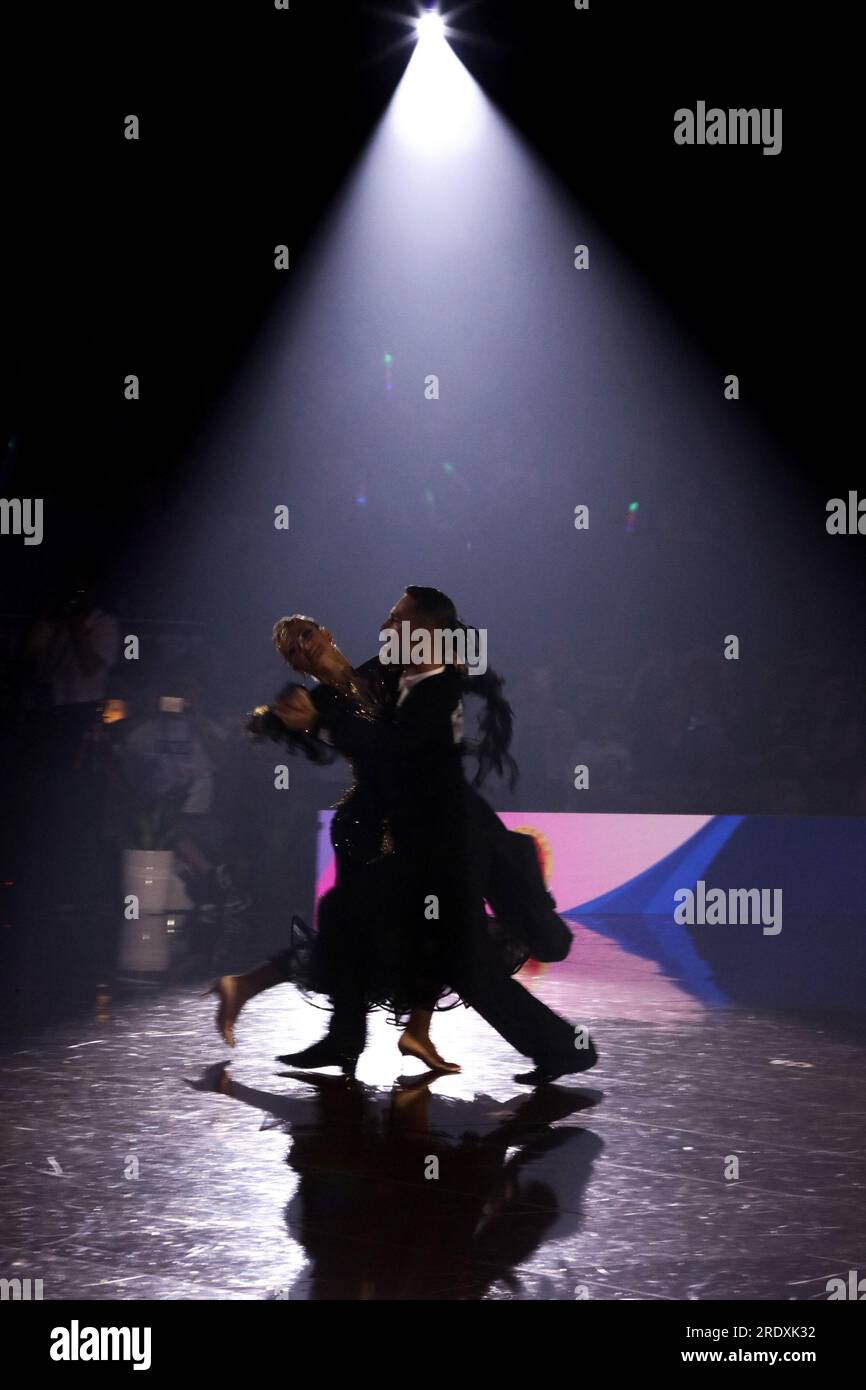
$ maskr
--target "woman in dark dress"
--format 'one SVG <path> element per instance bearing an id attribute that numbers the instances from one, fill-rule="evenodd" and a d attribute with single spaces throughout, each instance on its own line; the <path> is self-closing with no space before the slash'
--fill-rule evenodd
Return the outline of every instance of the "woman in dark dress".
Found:
<path id="1" fill-rule="evenodd" d="M 408 1020 L 397 1044 L 402 1054 L 416 1056 L 433 1070 L 459 1071 L 459 1066 L 440 1057 L 428 1034 L 433 1012 L 445 994 L 441 945 L 434 923 L 407 928 L 402 910 L 405 881 L 396 868 L 388 808 L 393 802 L 393 767 L 379 733 L 388 725 L 392 712 L 394 679 L 399 673 L 380 666 L 377 658 L 356 671 L 325 629 L 311 619 L 296 614 L 275 624 L 274 641 L 280 654 L 298 673 L 312 675 L 318 683 L 313 696 L 301 685 L 286 686 L 272 706 L 257 708 L 249 723 L 254 736 L 272 738 L 316 762 L 327 762 L 340 752 L 350 761 L 354 779 L 335 809 L 330 831 L 336 859 L 336 883 L 318 904 L 318 930 L 314 937 L 294 918 L 291 944 L 285 952 L 242 976 L 223 976 L 213 987 L 220 1000 L 216 1026 L 230 1046 L 234 1043 L 233 1025 L 243 1005 L 265 989 L 289 980 L 308 993 L 329 996 L 341 1027 L 308 1050 L 279 1059 L 298 1066 L 338 1065 L 351 1072 L 364 1043 L 366 1011 L 377 1006 L 387 1008 L 397 1020 Z"/>

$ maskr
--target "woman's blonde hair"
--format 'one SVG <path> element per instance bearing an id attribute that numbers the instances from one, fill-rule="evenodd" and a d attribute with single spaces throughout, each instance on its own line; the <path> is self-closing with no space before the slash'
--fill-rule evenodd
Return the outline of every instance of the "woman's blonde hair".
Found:
<path id="1" fill-rule="evenodd" d="M 296 623 L 306 623 L 318 629 L 321 625 L 310 617 L 297 613 L 292 615 L 282 617 L 274 624 L 272 632 L 273 641 L 276 646 L 286 637 L 289 626 Z"/>

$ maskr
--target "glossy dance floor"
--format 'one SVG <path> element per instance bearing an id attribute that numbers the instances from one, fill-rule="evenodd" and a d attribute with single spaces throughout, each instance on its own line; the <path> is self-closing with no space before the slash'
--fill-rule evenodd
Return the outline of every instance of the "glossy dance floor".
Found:
<path id="1" fill-rule="evenodd" d="M 866 1110 L 862 1093 L 866 1049 L 850 1031 L 730 1009 L 705 1010 L 657 969 L 581 928 L 571 961 L 532 980 L 530 985 L 573 1020 L 589 1022 L 602 1057 L 593 1072 L 535 1093 L 513 1082 L 524 1064 L 488 1027 L 463 1008 L 439 1018 L 434 1032 L 442 1052 L 464 1062 L 464 1073 L 425 1084 L 419 1064 L 399 1062 L 394 1029 L 377 1015 L 355 1087 L 331 1073 L 283 1075 L 273 1055 L 317 1038 L 326 1019 L 285 986 L 256 1001 L 244 1014 L 223 1092 L 198 1092 L 184 1083 L 231 1056 L 212 1031 L 212 1006 L 188 988 L 146 989 L 103 1001 L 77 1022 L 43 1030 L 4 1049 L 0 1064 L 6 1121 L 0 1193 L 1 1276 L 42 1279 L 45 1299 L 826 1299 L 826 1280 L 864 1267 Z"/>

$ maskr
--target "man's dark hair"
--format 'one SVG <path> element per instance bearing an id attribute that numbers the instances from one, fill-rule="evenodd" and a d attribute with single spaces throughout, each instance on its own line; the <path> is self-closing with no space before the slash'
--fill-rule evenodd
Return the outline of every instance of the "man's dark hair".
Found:
<path id="1" fill-rule="evenodd" d="M 436 588 L 414 585 L 406 586 L 405 592 L 414 600 L 420 611 L 426 618 L 437 626 L 452 629 L 459 626 L 455 604 L 446 594 Z"/>
<path id="2" fill-rule="evenodd" d="M 474 785 L 479 785 L 491 771 L 506 777 L 512 789 L 516 784 L 518 768 L 509 751 L 512 734 L 512 709 L 502 693 L 504 681 L 494 670 L 488 668 L 483 674 L 470 676 L 465 670 L 461 672 L 462 694 L 480 697 L 485 705 L 479 720 L 479 736 L 468 750 L 477 758 L 478 764 Z M 450 630 L 461 629 L 468 631 L 466 625 L 458 618 L 454 602 L 444 593 L 436 588 L 411 585 L 404 590 L 416 603 L 420 612 L 434 626 Z"/>

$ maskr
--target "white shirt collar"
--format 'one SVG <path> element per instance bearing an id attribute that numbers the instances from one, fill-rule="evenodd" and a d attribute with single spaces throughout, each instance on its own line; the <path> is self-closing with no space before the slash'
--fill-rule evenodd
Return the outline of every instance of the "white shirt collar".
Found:
<path id="1" fill-rule="evenodd" d="M 426 678 L 432 676 L 442 673 L 445 669 L 443 664 L 429 671 L 412 674 L 401 673 L 399 684 L 399 693 L 397 703 L 398 707 L 406 697 L 411 689 Z"/>

